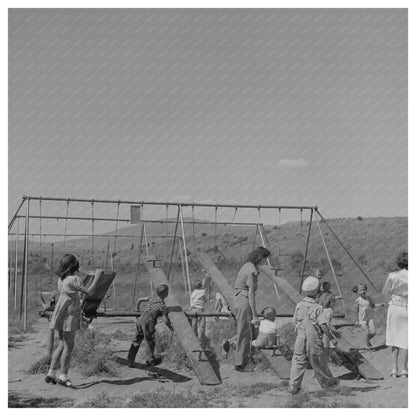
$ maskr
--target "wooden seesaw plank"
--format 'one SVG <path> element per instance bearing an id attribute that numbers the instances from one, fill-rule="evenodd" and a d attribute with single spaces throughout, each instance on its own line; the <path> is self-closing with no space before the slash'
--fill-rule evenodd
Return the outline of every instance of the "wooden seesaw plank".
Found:
<path id="1" fill-rule="evenodd" d="M 235 315 L 236 311 L 234 304 L 235 295 L 235 291 L 229 284 L 225 278 L 207 254 L 203 253 L 197 253 L 197 256 L 201 264 L 205 270 L 211 277 L 220 292 L 226 300 L 233 314 Z M 259 351 L 269 364 L 278 377 L 282 379 L 289 379 L 290 377 L 291 361 L 288 361 L 282 354 L 276 354 L 276 351 L 265 349 L 260 349 Z"/>
<path id="2" fill-rule="evenodd" d="M 221 377 L 215 371 L 210 360 L 207 356 L 195 335 L 183 310 L 175 296 L 170 292 L 165 301 L 168 308 L 168 314 L 172 325 L 184 350 L 192 365 L 194 371 L 198 379 L 202 385 L 216 385 L 221 384 Z M 155 287 L 164 284 L 170 286 L 162 269 L 156 265 L 156 259 L 151 256 L 144 256 L 144 263 L 150 275 L 150 277 Z"/>
<path id="3" fill-rule="evenodd" d="M 341 335 L 338 339 L 338 350 L 355 366 L 362 377 L 372 380 L 379 380 L 383 379 L 383 375 L 353 347 L 345 337 Z M 274 282 L 275 282 L 280 290 L 285 293 L 291 302 L 295 305 L 302 300 L 301 295 L 283 278 L 279 276 L 275 276 L 274 272 L 269 266 L 260 266 L 259 269 L 262 272 Z"/>

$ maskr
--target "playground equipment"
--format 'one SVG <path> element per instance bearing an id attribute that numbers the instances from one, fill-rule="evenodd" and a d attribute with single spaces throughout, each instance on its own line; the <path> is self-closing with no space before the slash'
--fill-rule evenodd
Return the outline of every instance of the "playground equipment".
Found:
<path id="1" fill-rule="evenodd" d="M 277 212 L 279 233 L 282 211 L 299 211 L 301 215 L 301 230 L 305 229 L 303 215 L 305 211 L 310 213 L 299 283 L 300 288 L 306 271 L 308 250 L 313 219 L 318 227 L 333 278 L 338 290 L 338 297 L 343 301 L 340 286 L 319 223 L 326 225 L 328 229 L 350 258 L 364 277 L 378 293 L 378 290 L 361 267 L 338 238 L 316 206 L 247 205 L 189 203 L 107 200 L 24 196 L 9 224 L 9 237 L 15 240 L 15 256 L 11 255 L 9 261 L 9 269 L 15 271 L 9 275 L 9 288 L 15 298 L 15 304 L 17 309 L 18 267 L 18 250 L 19 240 L 23 237 L 23 255 L 21 261 L 20 317 L 23 321 L 24 328 L 27 328 L 27 299 L 29 278 L 28 267 L 29 247 L 30 237 L 39 236 L 39 253 L 46 244 L 43 238 L 57 239 L 63 236 L 63 246 L 67 250 L 68 236 L 89 237 L 92 257 L 91 266 L 97 268 L 96 258 L 97 238 L 105 238 L 107 242 L 107 254 L 104 269 L 107 269 L 109 258 L 112 271 L 116 268 L 114 262 L 116 244 L 119 238 L 132 238 L 138 241 L 136 273 L 132 302 L 133 306 L 136 300 L 140 265 L 144 263 L 150 277 L 149 282 L 151 292 L 156 285 L 166 281 L 172 288 L 173 282 L 172 267 L 176 250 L 177 256 L 180 257 L 185 290 L 190 296 L 191 288 L 188 242 L 190 236 L 186 232 L 186 225 L 192 225 L 192 235 L 195 235 L 196 226 L 206 224 L 214 225 L 214 243 L 217 242 L 218 226 L 256 226 L 253 248 L 259 236 L 261 246 L 270 247 L 262 218 L 264 211 Z M 186 314 L 175 297 L 169 295 L 170 315 L 180 339 L 199 379 L 202 384 L 218 384 L 221 380 L 215 364 L 200 345 L 190 329 Z M 166 258 L 168 265 L 166 274 L 157 266 L 154 258 L 149 254 L 150 240 L 146 225 L 159 222 L 162 226 L 162 234 L 153 237 L 163 238 L 171 248 Z M 280 269 L 279 256 L 272 255 L 268 266 L 262 271 L 271 278 L 277 297 L 286 296 L 294 305 L 300 297 L 298 290 L 274 272 Z M 198 257 L 232 308 L 231 289 L 216 266 L 208 265 L 209 258 L 202 259 Z M 347 356 L 351 358 L 366 378 L 377 378 L 376 372 L 365 360 L 360 363 L 361 357 L 355 350 L 353 356 L 349 345 L 346 341 L 341 347 Z M 271 357 L 269 350 L 264 350 L 263 354 L 277 373 L 283 378 L 287 378 L 287 360 L 277 353 L 279 349 L 277 345 Z M 91 223 L 91 233 L 68 233 L 68 225 L 69 221 L 78 223 L 86 221 Z M 100 291 L 100 299 L 91 300 L 94 306 L 89 316 L 116 316 L 97 311 L 98 306 L 113 280 L 109 277 L 106 281 L 106 290 Z M 195 221 L 195 209 L 214 210 L 214 221 Z M 235 221 L 237 214 L 243 210 L 257 211 L 258 217 L 257 221 Z M 138 225 L 138 232 L 133 235 L 119 235 L 119 223 Z M 116 206 L 116 216 L 101 215 L 97 212 L 102 206 Z M 153 212 L 158 207 L 166 209 L 164 220 L 147 217 L 148 212 Z M 233 209 L 232 221 L 219 221 L 219 208 L 223 210 Z M 66 215 L 48 211 L 44 204 L 65 204 L 62 210 Z M 89 207 L 90 215 L 76 215 L 70 204 L 77 204 L 79 211 Z M 64 221 L 64 233 L 51 232 L 51 222 L 55 231 L 57 221 Z M 116 224 L 112 231 L 104 230 L 98 231 L 100 224 Z M 31 210 L 31 201 L 39 201 L 39 215 Z M 39 220 L 39 233 L 30 233 L 35 220 Z M 174 209 L 176 219 L 169 219 L 169 207 Z M 123 207 L 129 209 L 130 218 L 122 216 Z M 174 225 L 173 235 L 168 234 L 168 224 Z M 24 232 L 20 233 L 20 219 L 24 220 Z M 186 217 L 184 211 L 191 209 L 191 215 Z M 141 254 L 144 245 L 145 257 Z M 145 206 L 152 209 L 145 212 Z M 279 243 L 277 252 L 281 255 Z M 145 260 L 151 260 L 153 267 Z M 20 213 L 25 207 L 25 215 Z"/>

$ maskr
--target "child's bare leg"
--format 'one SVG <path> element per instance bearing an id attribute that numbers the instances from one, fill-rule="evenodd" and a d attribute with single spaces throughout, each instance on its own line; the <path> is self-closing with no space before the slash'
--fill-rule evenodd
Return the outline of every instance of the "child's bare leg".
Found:
<path id="1" fill-rule="evenodd" d="M 75 331 L 71 332 L 64 332 L 63 334 L 64 346 L 61 358 L 61 370 L 60 379 L 66 381 L 68 377 L 68 374 L 72 352 L 74 348 L 75 335 Z"/>
<path id="2" fill-rule="evenodd" d="M 399 348 L 394 346 L 392 346 L 392 354 L 393 366 L 392 373 L 396 373 L 397 375 L 398 368 L 398 364 Z"/>
<path id="3" fill-rule="evenodd" d="M 402 349 L 404 357 L 404 361 L 403 365 L 404 371 L 408 372 L 408 349 Z"/>
<path id="4" fill-rule="evenodd" d="M 365 336 L 366 346 L 367 348 L 371 348 L 372 346 L 370 342 L 371 337 L 370 336 L 370 332 L 369 327 L 367 322 L 362 322 L 360 325 L 364 332 L 365 332 Z"/>
<path id="5" fill-rule="evenodd" d="M 376 334 L 375 324 L 373 319 L 372 319 L 368 322 L 368 326 L 369 332 L 368 336 L 369 342 Z"/>
<path id="6" fill-rule="evenodd" d="M 59 368 L 60 363 L 63 350 L 64 350 L 63 331 L 58 331 L 59 337 L 59 342 L 57 347 L 52 356 L 51 363 L 49 371 L 47 375 L 51 377 L 55 377 L 56 373 L 56 372 Z"/>

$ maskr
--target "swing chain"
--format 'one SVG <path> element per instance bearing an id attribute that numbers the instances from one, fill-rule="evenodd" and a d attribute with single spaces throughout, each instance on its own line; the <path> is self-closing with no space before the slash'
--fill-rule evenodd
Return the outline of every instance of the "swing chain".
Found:
<path id="1" fill-rule="evenodd" d="M 41 259 L 42 255 L 42 198 L 40 198 L 39 201 L 39 230 L 40 228 L 39 235 L 39 256 Z"/>
<path id="2" fill-rule="evenodd" d="M 67 201 L 66 212 L 65 221 L 64 238 L 63 246 L 65 249 L 66 244 L 67 232 L 67 226 L 68 220 L 69 206 L 70 202 L 68 197 Z"/>
<path id="3" fill-rule="evenodd" d="M 92 212 L 91 219 L 92 219 L 91 224 L 91 233 L 92 231 L 91 238 L 92 258 L 92 268 L 96 267 L 95 266 L 94 251 L 94 211 L 94 200 L 92 200 L 91 203 L 91 214 Z"/>

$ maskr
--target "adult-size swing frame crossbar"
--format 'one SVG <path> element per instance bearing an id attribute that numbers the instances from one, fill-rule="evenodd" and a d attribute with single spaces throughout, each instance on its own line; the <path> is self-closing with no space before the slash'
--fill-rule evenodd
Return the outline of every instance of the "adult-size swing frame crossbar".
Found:
<path id="1" fill-rule="evenodd" d="M 265 209 L 280 210 L 310 210 L 311 214 L 308 231 L 307 244 L 308 245 L 310 236 L 313 213 L 315 212 L 350 258 L 365 278 L 378 293 L 379 291 L 359 264 L 353 257 L 349 251 L 342 243 L 336 234 L 319 211 L 317 206 L 291 205 L 265 205 L 243 204 L 221 204 L 207 203 L 185 202 L 171 202 L 122 200 L 70 198 L 31 196 L 24 195 L 18 207 L 9 224 L 8 231 L 10 232 L 16 219 L 21 218 L 25 218 L 25 232 L 24 245 L 25 249 L 24 258 L 24 264 L 27 266 L 27 257 L 29 234 L 29 223 L 31 218 L 43 219 L 68 220 L 106 221 L 131 223 L 130 219 L 92 217 L 47 216 L 37 215 L 30 215 L 30 210 L 29 206 L 31 200 L 44 201 L 58 201 L 70 203 L 69 202 L 129 205 L 144 206 L 146 205 L 153 206 L 177 207 L 178 211 L 176 221 L 170 220 L 151 220 L 141 219 L 139 223 L 155 223 L 164 224 L 171 223 L 177 226 L 180 221 L 183 233 L 183 224 L 221 224 L 232 226 L 244 226 L 251 225 L 259 226 L 261 222 L 252 223 L 244 222 L 236 223 L 233 221 L 223 222 L 213 221 L 194 221 L 184 220 L 182 212 L 183 207 L 193 207 L 215 208 L 216 211 L 219 208 L 247 209 L 257 209 L 259 212 Z M 27 295 L 27 267 L 24 266 L 22 281 L 22 290 L 25 300 L 20 302 L 25 304 Z M 306 246 L 301 279 L 303 279 L 307 258 L 307 248 Z M 26 215 L 18 215 L 25 202 L 27 203 Z M 176 239 L 176 229 L 173 238 L 175 242 Z M 107 237 L 113 235 L 107 233 Z M 24 318 L 24 325 L 26 328 L 26 323 Z M 26 310 L 23 316 L 26 317 Z M 184 241 L 184 234 L 182 238 Z M 183 243 L 185 247 L 185 241 Z"/>
<path id="2" fill-rule="evenodd" d="M 78 220 L 87 221 L 120 222 L 130 223 L 132 219 L 125 219 L 94 217 L 60 216 L 31 215 L 30 214 L 29 219 L 41 219 L 64 220 Z M 205 225 L 214 225 L 214 224 L 234 226 L 254 226 L 261 225 L 263 224 L 251 222 L 222 222 L 218 221 L 216 222 L 200 220 L 197 221 L 185 220 L 183 222 L 184 224 Z M 152 220 L 144 219 L 140 221 L 143 223 L 168 224 L 176 224 L 176 221 L 172 220 Z M 26 216 L 22 215 L 17 215 L 16 218 L 26 218 Z"/>

